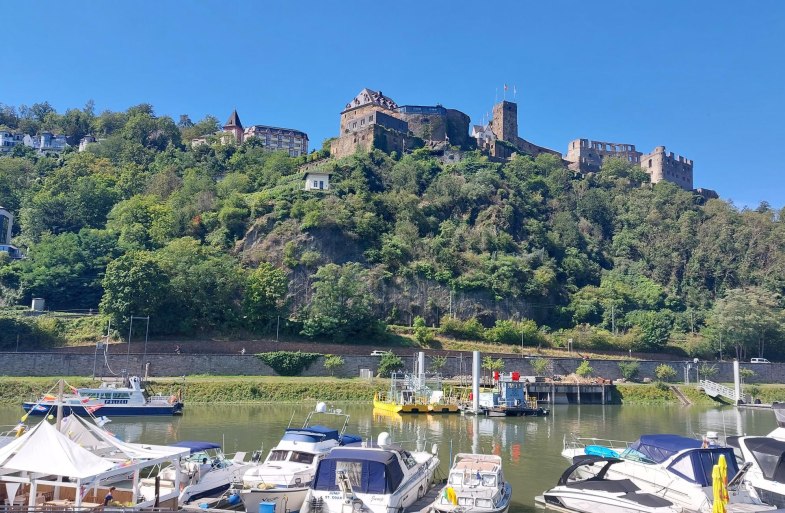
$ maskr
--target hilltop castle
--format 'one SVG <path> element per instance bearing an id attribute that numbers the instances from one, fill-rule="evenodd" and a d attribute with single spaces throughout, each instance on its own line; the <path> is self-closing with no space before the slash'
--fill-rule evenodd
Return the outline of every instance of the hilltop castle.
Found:
<path id="1" fill-rule="evenodd" d="M 561 158 L 571 170 L 582 173 L 598 172 L 608 158 L 619 158 L 640 166 L 650 177 L 651 184 L 665 179 L 686 190 L 693 190 L 693 160 L 666 152 L 665 146 L 658 146 L 648 155 L 638 151 L 634 144 L 615 143 L 578 139 L 569 142 L 567 154 L 563 156 L 560 152 L 538 145 L 520 137 L 516 103 L 504 100 L 494 105 L 492 119 L 485 125 L 474 125 L 468 134 L 470 118 L 462 112 L 440 106 L 398 106 L 396 102 L 380 92 L 365 88 L 348 103 L 340 114 L 340 135 L 331 142 L 331 156 L 338 158 L 353 154 L 356 150 L 367 151 L 376 148 L 389 152 L 403 153 L 424 146 L 438 150 L 458 146 L 462 149 L 478 148 L 495 160 L 508 160 L 515 152 L 535 157 L 541 154 L 550 154 Z M 716 192 L 706 189 L 696 189 L 706 198 L 717 197 Z"/>

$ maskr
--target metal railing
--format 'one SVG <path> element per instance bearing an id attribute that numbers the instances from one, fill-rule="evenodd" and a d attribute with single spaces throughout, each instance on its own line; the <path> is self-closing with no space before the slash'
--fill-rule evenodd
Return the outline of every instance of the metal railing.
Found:
<path id="1" fill-rule="evenodd" d="M 736 402 L 741 398 L 736 396 L 735 390 L 724 385 L 707 380 L 700 380 L 699 384 L 706 394 L 712 397 L 722 396 Z"/>

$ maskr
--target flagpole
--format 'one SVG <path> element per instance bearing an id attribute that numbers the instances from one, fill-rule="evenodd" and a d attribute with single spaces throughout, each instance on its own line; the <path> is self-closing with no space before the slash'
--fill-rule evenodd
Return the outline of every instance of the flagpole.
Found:
<path id="1" fill-rule="evenodd" d="M 56 427 L 59 432 L 60 430 L 62 421 L 63 413 L 63 402 L 64 384 L 64 380 L 61 378 L 58 385 L 58 399 Z"/>

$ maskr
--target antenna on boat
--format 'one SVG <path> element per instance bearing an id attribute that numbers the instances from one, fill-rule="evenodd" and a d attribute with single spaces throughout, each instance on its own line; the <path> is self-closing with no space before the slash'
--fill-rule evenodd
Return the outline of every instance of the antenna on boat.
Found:
<path id="1" fill-rule="evenodd" d="M 294 418 L 295 412 L 296 411 L 293 411 L 289 422 L 287 426 L 287 429 L 291 428 L 291 424 Z"/>

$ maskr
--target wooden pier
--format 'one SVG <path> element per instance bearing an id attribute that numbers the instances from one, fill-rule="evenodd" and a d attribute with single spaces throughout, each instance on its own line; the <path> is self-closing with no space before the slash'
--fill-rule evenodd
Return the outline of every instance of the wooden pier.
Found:
<path id="1" fill-rule="evenodd" d="M 404 509 L 403 513 L 428 513 L 431 509 L 431 505 L 439 496 L 444 485 L 444 483 L 439 483 L 434 485 L 427 491 L 423 497 L 407 508 Z"/>

